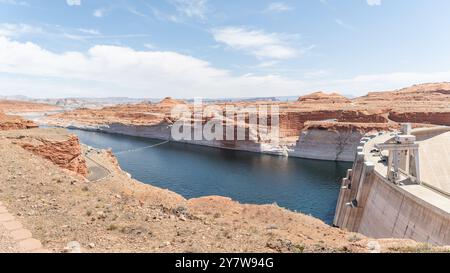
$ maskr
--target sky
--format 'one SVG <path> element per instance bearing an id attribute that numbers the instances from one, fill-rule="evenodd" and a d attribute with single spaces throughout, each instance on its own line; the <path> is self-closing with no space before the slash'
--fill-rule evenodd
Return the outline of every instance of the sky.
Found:
<path id="1" fill-rule="evenodd" d="M 419 83 L 450 81 L 450 1 L 444 0 L 184 0 L 0 0 L 0 96 L 23 95 L 42 98 L 75 97 L 117 97 L 160 98 L 168 96 L 179 98 L 203 97 L 208 98 L 296 96 L 319 90 L 357 96 L 368 92 L 396 89 Z"/>

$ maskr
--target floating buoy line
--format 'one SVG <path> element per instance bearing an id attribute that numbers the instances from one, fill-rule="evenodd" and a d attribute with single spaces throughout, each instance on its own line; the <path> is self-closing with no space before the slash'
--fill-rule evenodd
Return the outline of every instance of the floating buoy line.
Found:
<path id="1" fill-rule="evenodd" d="M 158 146 L 163 145 L 171 141 L 169 140 L 165 141 L 163 141 L 163 142 L 152 145 L 139 148 L 133 149 L 117 152 L 114 154 L 118 155 L 133 152 L 135 152 L 147 149 L 153 148 Z"/>

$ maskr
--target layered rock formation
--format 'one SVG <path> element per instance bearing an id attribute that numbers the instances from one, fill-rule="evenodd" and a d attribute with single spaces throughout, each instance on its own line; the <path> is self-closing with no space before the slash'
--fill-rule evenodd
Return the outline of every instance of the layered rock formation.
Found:
<path id="1" fill-rule="evenodd" d="M 450 125 L 450 83 L 432 83 L 430 84 L 415 85 L 411 87 L 398 90 L 391 92 L 376 92 L 370 93 L 366 96 L 355 99 L 356 104 L 372 107 L 386 108 L 390 109 L 388 118 L 395 122 L 409 122 L 440 125 Z"/>
<path id="2" fill-rule="evenodd" d="M 12 140 L 12 143 L 18 145 L 24 149 L 32 153 L 48 160 L 62 168 L 76 173 L 85 177 L 88 175 L 88 171 L 85 160 L 82 155 L 79 139 L 75 135 L 63 134 L 48 134 L 40 129 L 31 129 L 33 130 L 19 131 L 12 131 L 4 134 L 7 138 Z"/>
<path id="3" fill-rule="evenodd" d="M 235 123 L 235 129 L 242 128 L 246 129 L 246 135 L 253 135 L 254 139 L 240 140 L 213 141 L 207 140 L 187 141 L 191 143 L 223 148 L 282 154 L 287 154 L 294 148 L 290 156 L 302 156 L 306 153 L 299 152 L 299 138 L 319 133 L 318 128 L 305 128 L 307 121 L 330 121 L 344 124 L 334 124 L 338 130 L 344 130 L 341 134 L 347 134 L 347 123 L 354 124 L 354 128 L 359 128 L 352 138 L 356 139 L 360 133 L 364 133 L 367 126 L 382 130 L 395 128 L 399 122 L 409 122 L 423 124 L 450 125 L 450 83 L 418 85 L 390 92 L 378 92 L 370 93 L 366 96 L 350 100 L 336 93 L 328 94 L 318 92 L 302 97 L 296 102 L 278 102 L 266 101 L 224 103 L 216 105 L 224 109 L 228 106 L 233 106 L 238 113 L 242 113 L 253 107 L 270 107 L 274 106 L 279 108 L 279 123 L 280 141 L 275 143 L 269 135 L 262 134 L 254 130 L 261 124 L 251 123 L 248 117 L 243 124 Z M 144 103 L 133 105 L 122 105 L 95 110 L 91 109 L 80 109 L 47 117 L 40 121 L 46 124 L 68 127 L 75 127 L 83 129 L 94 129 L 109 132 L 140 136 L 152 138 L 171 139 L 171 127 L 178 118 L 171 117 L 171 111 L 175 105 L 181 105 L 192 111 L 193 105 L 177 100 L 167 98 L 157 104 Z M 354 153 L 354 147 L 345 144 L 343 154 L 349 154 Z M 193 124 L 195 120 L 193 116 L 187 116 L 188 122 Z M 202 117 L 202 125 L 212 117 Z M 321 147 L 321 141 L 317 140 L 315 148 Z M 327 142 L 331 141 L 328 137 L 324 137 L 323 141 Z M 268 121 L 269 127 L 272 118 L 269 114 Z M 216 117 L 224 114 L 217 111 Z M 352 158 L 346 156 L 336 158 Z M 321 139 L 319 134 L 316 139 Z"/>

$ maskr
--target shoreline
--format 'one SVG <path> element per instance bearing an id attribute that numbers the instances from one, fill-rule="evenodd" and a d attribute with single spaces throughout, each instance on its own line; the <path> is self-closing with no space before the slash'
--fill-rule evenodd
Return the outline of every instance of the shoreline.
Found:
<path id="1" fill-rule="evenodd" d="M 72 130 L 77 130 L 89 132 L 94 132 L 124 136 L 138 137 L 138 138 L 168 141 L 176 143 L 207 147 L 211 148 L 242 152 L 246 152 L 274 156 L 298 158 L 300 159 L 321 161 L 349 163 L 353 162 L 353 158 L 352 151 L 346 153 L 350 153 L 350 155 L 343 159 L 336 160 L 331 156 L 320 156 L 321 152 L 317 153 L 320 155 L 306 153 L 302 154 L 295 150 L 298 141 L 289 145 L 284 145 L 282 149 L 278 149 L 278 151 L 252 149 L 254 147 L 248 148 L 236 148 L 221 146 L 219 144 L 209 143 L 206 141 L 176 141 L 168 137 L 158 136 L 154 135 L 150 136 L 146 136 L 132 133 L 105 129 L 106 128 L 111 128 L 106 125 L 98 125 L 94 126 L 80 125 L 50 125 L 47 123 L 37 120 L 38 125 L 43 128 L 47 127 L 50 128 L 62 128 Z M 253 143 L 256 147 L 264 144 L 258 143 Z M 120 124 L 120 126 L 129 126 Z"/>

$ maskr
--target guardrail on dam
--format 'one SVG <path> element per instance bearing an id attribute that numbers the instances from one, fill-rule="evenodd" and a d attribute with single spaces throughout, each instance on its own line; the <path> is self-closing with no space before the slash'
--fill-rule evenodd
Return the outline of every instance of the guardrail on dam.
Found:
<path id="1" fill-rule="evenodd" d="M 410 124 L 402 124 L 402 132 L 396 134 L 392 133 L 371 136 L 363 138 L 356 154 L 353 168 L 347 172 L 347 176 L 343 179 L 334 220 L 334 226 L 354 232 L 358 232 L 373 238 L 406 238 L 438 245 L 450 245 L 450 127 L 437 127 L 411 130 Z"/>

